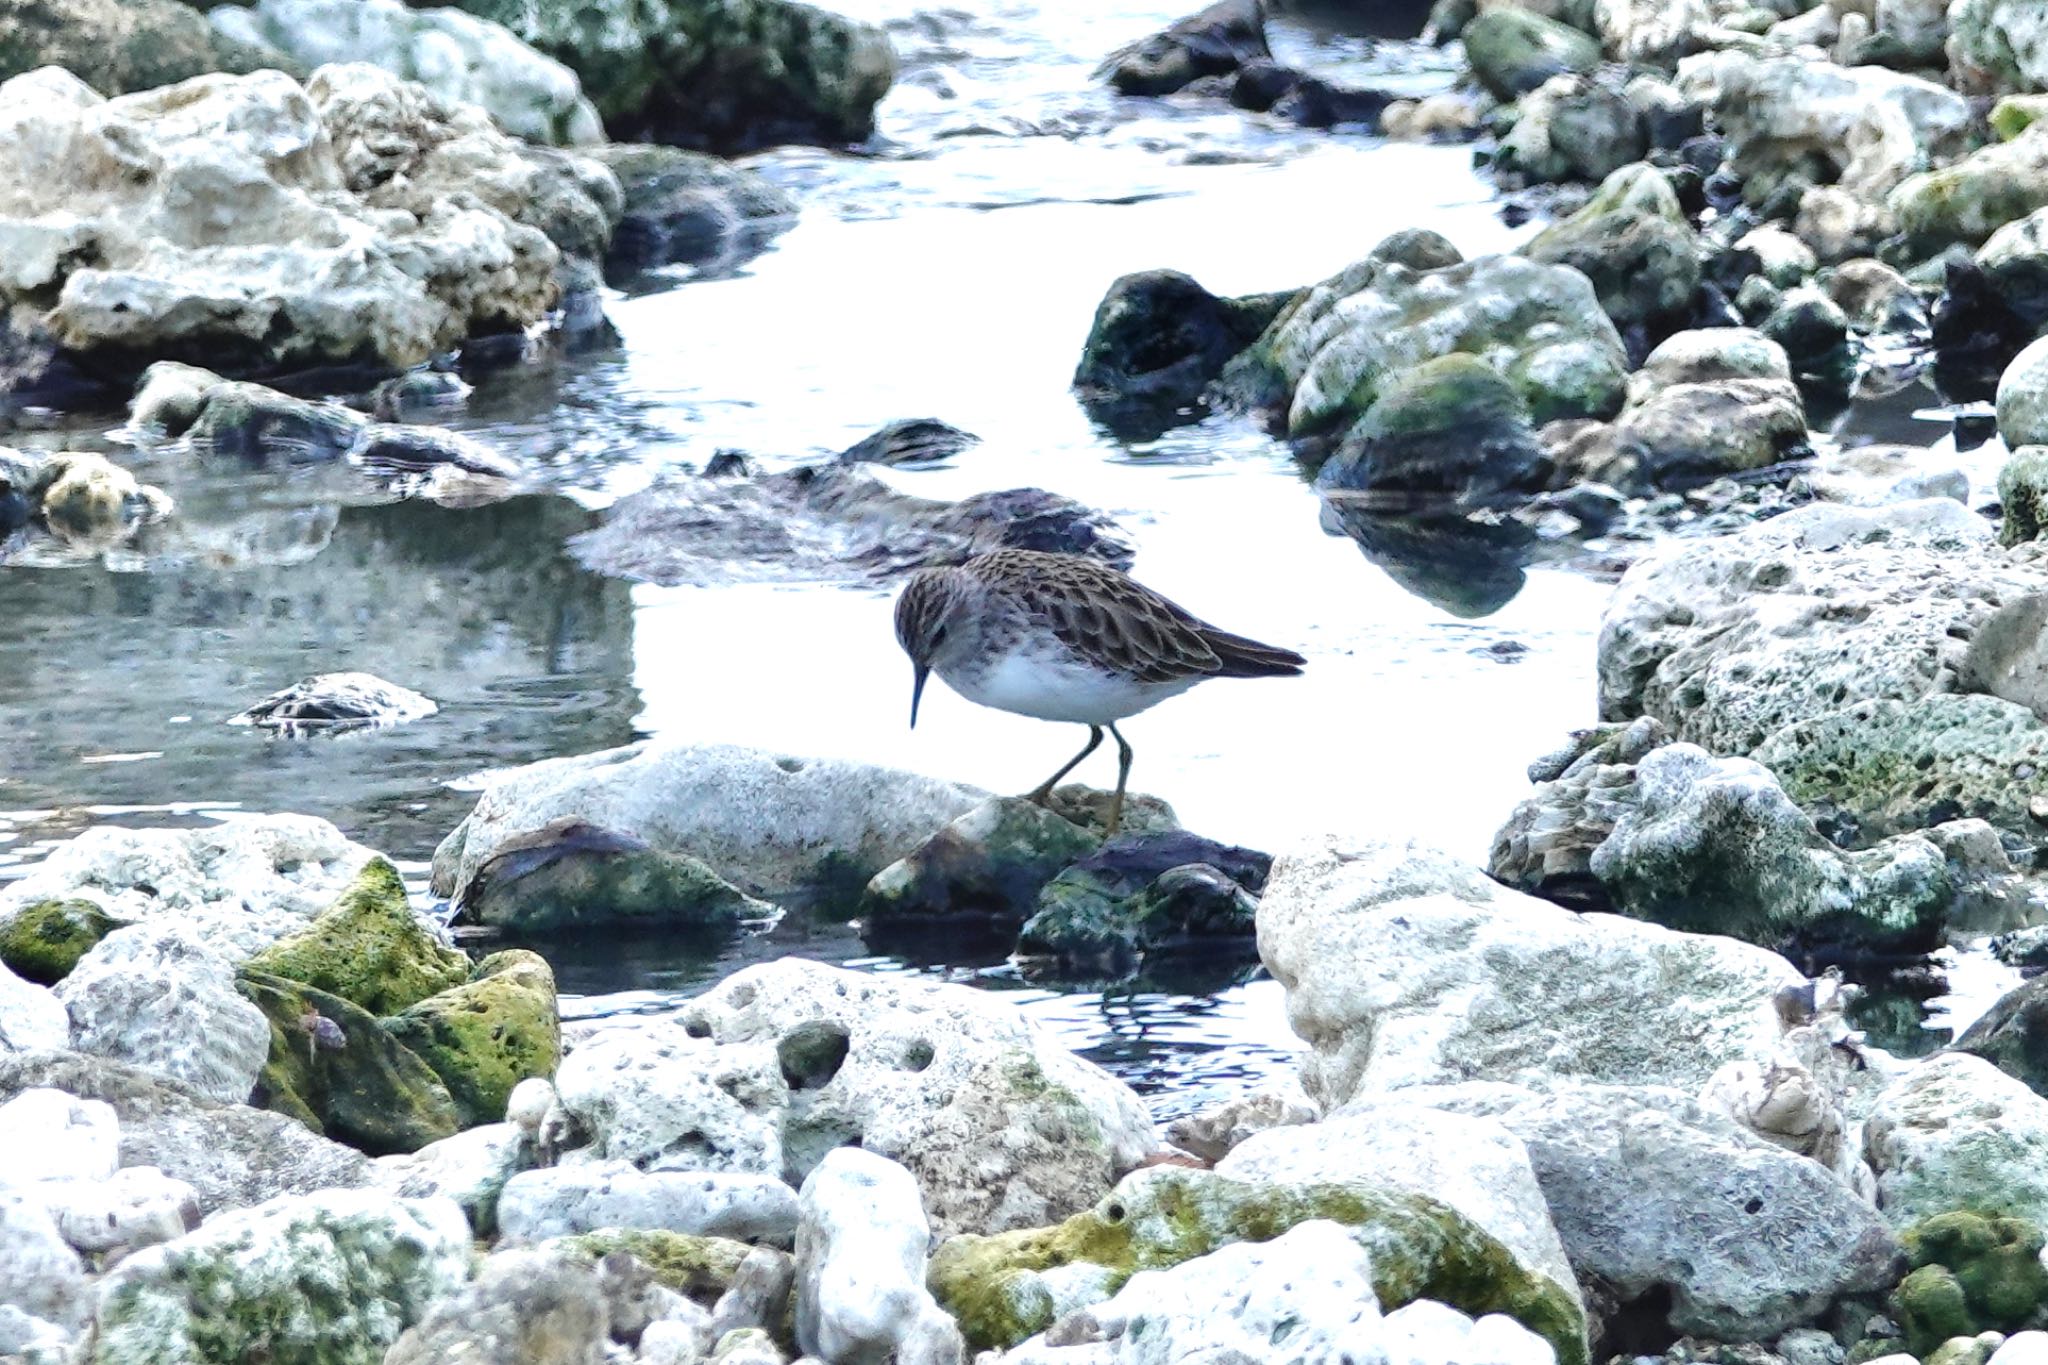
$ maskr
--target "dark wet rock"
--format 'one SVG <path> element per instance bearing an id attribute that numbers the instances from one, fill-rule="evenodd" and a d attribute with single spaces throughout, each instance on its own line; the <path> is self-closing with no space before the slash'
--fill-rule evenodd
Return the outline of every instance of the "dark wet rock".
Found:
<path id="1" fill-rule="evenodd" d="M 1236 72 L 1230 93 L 1230 101 L 1234 106 L 1254 112 L 1267 112 L 1297 88 L 1309 76 L 1300 70 L 1285 66 L 1269 58 L 1260 57 L 1245 61 Z"/>
<path id="2" fill-rule="evenodd" d="M 1432 358 L 1458 353 L 1478 355 L 1516 386 L 1539 424 L 1562 417 L 1610 415 L 1621 406 L 1627 355 L 1590 282 L 1576 270 L 1504 255 L 1442 265 L 1441 238 L 1428 234 L 1390 239 L 1368 257 L 1297 297 L 1247 350 L 1231 361 L 1212 393 L 1241 408 L 1285 416 L 1285 430 L 1296 438 L 1332 435 L 1349 427 L 1372 407 L 1382 387 L 1402 372 Z M 1412 267 L 1403 257 L 1429 263 Z"/>
<path id="3" fill-rule="evenodd" d="M 433 476 L 467 477 L 475 484 L 493 482 L 510 486 L 523 474 L 517 463 L 468 435 L 435 427 L 378 422 L 365 427 L 346 455 L 352 464 L 370 473 L 388 479 L 404 481 Z"/>
<path id="4" fill-rule="evenodd" d="M 303 75 L 304 68 L 270 47 L 237 40 L 218 31 L 192 6 L 172 0 L 9 0 L 0 7 L 0 81 L 47 65 L 68 69 L 101 94 L 111 96 L 156 88 L 213 72 L 246 73 L 270 67 Z"/>
<path id="5" fill-rule="evenodd" d="M 1031 961 L 1034 975 L 1118 979 L 1168 959 L 1205 958 L 1247 963 L 1255 959 L 1254 915 L 1272 861 L 1269 855 L 1208 840 L 1181 830 L 1119 837 L 1064 871 L 1039 892 L 1037 911 L 1020 931 L 1018 955 Z"/>
<path id="6" fill-rule="evenodd" d="M 1550 464 L 1530 422 L 1527 405 L 1512 384 L 1476 356 L 1455 354 L 1428 361 L 1393 378 L 1369 411 L 1354 424 L 1319 471 L 1317 485 L 1326 497 L 1348 494 L 1391 495 L 1365 499 L 1366 507 L 1401 507 L 1425 502 L 1478 507 L 1496 505 L 1509 495 L 1539 491 L 1547 477 Z"/>
<path id="7" fill-rule="evenodd" d="M 1517 521 L 1368 507 L 1358 500 L 1325 498 L 1319 517 L 1326 534 L 1351 538 L 1366 557 L 1406 591 L 1462 619 L 1481 618 L 1501 609 L 1519 593 L 1537 540 L 1534 533 Z"/>
<path id="8" fill-rule="evenodd" d="M 627 0 L 458 0 L 462 9 L 505 25 L 525 41 L 575 70 L 613 137 L 730 152 L 790 142 L 859 143 L 873 132 L 873 108 L 894 82 L 895 58 L 886 35 L 877 28 L 789 0 L 689 0 L 654 7 Z"/>
<path id="9" fill-rule="evenodd" d="M 318 1136 L 296 1119 L 243 1105 L 208 1100 L 179 1084 L 120 1062 L 55 1050 L 0 1055 L 0 1103 L 32 1088 L 45 1087 L 112 1105 L 119 1121 L 121 1166 L 153 1166 L 194 1187 L 204 1213 L 257 1204 L 278 1195 L 369 1184 L 374 1167 L 361 1152 Z"/>
<path id="10" fill-rule="evenodd" d="M 896 492 L 859 465 L 829 462 L 771 474 L 716 478 L 673 477 L 618 502 L 600 527 L 571 539 L 570 550 L 579 562 L 600 573 L 666 584 L 754 581 L 871 580 L 1008 547 L 1090 555 L 1121 566 L 1130 563 L 1131 553 L 1105 515 L 1036 488 L 971 495 L 953 503 Z"/>
<path id="11" fill-rule="evenodd" d="M 1559 76 L 1520 99 L 1514 125 L 1501 140 L 1494 162 L 1495 170 L 1535 182 L 1599 181 L 1646 156 L 1652 144 L 1647 121 L 1616 79 L 1599 74 Z"/>
<path id="12" fill-rule="evenodd" d="M 1946 390 L 1962 399 L 1990 398 L 2004 369 L 2035 336 L 2036 325 L 2020 314 L 2001 283 L 1995 281 L 1966 252 L 1943 257 L 1944 288 L 1931 313 L 1932 340 L 1936 353 L 1937 375 Z M 2017 298 L 2023 303 L 2026 297 L 2023 286 Z"/>
<path id="13" fill-rule="evenodd" d="M 1229 360 L 1255 341 L 1293 296 L 1284 294 L 1255 295 L 1234 299 L 1214 296 L 1188 275 L 1162 269 L 1124 276 L 1113 283 L 1097 309 L 1072 383 L 1089 414 L 1113 426 L 1150 419 L 1164 425 L 1197 417 L 1202 392 L 1221 374 Z"/>
<path id="14" fill-rule="evenodd" d="M 1641 721 L 1599 731 L 1599 740 L 1519 807 L 1495 839 L 1488 872 L 1508 885 L 1557 898 L 1577 908 L 1612 909 L 1687 932 L 1722 934 L 1790 953 L 1857 958 L 1921 954 L 1938 946 L 1956 890 L 1947 858 L 1931 841 L 1917 834 L 1903 835 L 1860 853 L 1845 853 L 1830 843 L 1761 766 L 1747 759 L 1715 757 L 1689 744 L 1653 745 L 1661 729 Z"/>
<path id="15" fill-rule="evenodd" d="M 996 797 L 961 816 L 901 860 L 878 873 L 863 893 L 859 912 L 871 938 L 943 930 L 995 935 L 1013 932 L 1034 912 L 1040 890 L 1055 876 L 1098 846 L 1099 836 L 1022 797 Z"/>
<path id="16" fill-rule="evenodd" d="M 915 418 L 892 421 L 839 454 L 842 463 L 873 463 L 887 465 L 918 465 L 946 460 L 980 443 L 980 437 L 933 418 Z"/>
<path id="17" fill-rule="evenodd" d="M 1554 424 L 1544 430 L 1558 485 L 1596 483 L 1634 492 L 1694 486 L 1719 478 L 1811 456 L 1804 407 L 1781 347 L 1757 333 L 1735 327 L 1679 332 L 1660 344 L 1629 382 L 1629 403 L 1613 424 Z"/>
<path id="18" fill-rule="evenodd" d="M 41 985 L 54 985 L 65 977 L 85 953 L 120 924 L 90 899 L 41 900 L 23 907 L 0 925 L 0 964 L 22 979 Z"/>
<path id="19" fill-rule="evenodd" d="M 1463 29 L 1462 35 L 1468 60 L 1475 78 L 1495 97 L 1507 102 L 1536 89 L 1555 76 L 1584 73 L 1600 65 L 1600 46 L 1583 32 L 1527 10 L 1504 5 L 1483 10 Z"/>
<path id="20" fill-rule="evenodd" d="M 376 421 L 384 423 L 410 422 L 460 409 L 473 389 L 459 375 L 442 369 L 418 369 L 379 383 L 370 393 L 370 412 Z M 191 414 L 196 418 L 198 410 L 195 405 Z M 160 368 L 153 366 L 150 374 Z M 137 410 L 142 406 L 138 397 Z"/>
<path id="21" fill-rule="evenodd" d="M 506 844 L 481 866 L 458 905 L 458 920 L 530 935 L 656 927 L 668 934 L 727 935 L 748 920 L 773 919 L 776 908 L 744 894 L 692 855 L 657 850 L 635 836 L 616 834 L 574 819 L 554 822 Z"/>
<path id="22" fill-rule="evenodd" d="M 2000 471 L 1997 488 L 2002 511 L 2000 535 L 2001 543 L 2009 546 L 2041 538 L 2048 533 L 2048 446 L 2023 446 L 2014 451 Z"/>
<path id="23" fill-rule="evenodd" d="M 552 1077 L 561 1059 L 561 1042 L 555 978 L 547 962 L 537 953 L 516 949 L 492 954 L 477 965 L 470 981 L 422 1000 L 381 1023 L 388 1034 L 419 1057 L 446 1086 L 463 1127 L 502 1120 L 514 1088 L 524 1079 Z"/>
<path id="24" fill-rule="evenodd" d="M 1700 283 L 1699 243 L 1666 177 L 1648 163 L 1638 163 L 1611 174 L 1578 212 L 1547 227 L 1523 249 L 1535 261 L 1575 268 L 1592 280 L 1601 305 L 1625 338 L 1652 343 L 1688 321 Z"/>
<path id="25" fill-rule="evenodd" d="M 1304 74 L 1271 105 L 1271 112 L 1304 127 L 1329 128 L 1346 125 L 1378 130 L 1383 113 L 1395 102 L 1396 96 L 1382 89 L 1338 85 L 1313 75 Z"/>
<path id="26" fill-rule="evenodd" d="M 356 447 L 369 423 L 361 414 L 339 404 L 293 397 L 256 383 L 224 382 L 209 389 L 185 437 L 195 451 L 208 455 L 264 464 L 276 459 L 291 463 L 316 463 L 337 460 Z"/>
<path id="27" fill-rule="evenodd" d="M 1788 291 L 1768 317 L 1759 326 L 1760 331 L 1783 348 L 1797 379 L 1825 392 L 1847 394 L 1854 378 L 1855 358 L 1849 343 L 1849 322 L 1841 307 L 1818 288 L 1808 286 Z"/>
<path id="28" fill-rule="evenodd" d="M 1876 342 L 1898 346 L 1924 346 L 1932 330 L 1926 303 L 1902 275 L 1880 261 L 1866 258 L 1850 260 L 1821 271 L 1816 283 L 1844 314 L 1854 335 L 1866 344 Z"/>
<path id="29" fill-rule="evenodd" d="M 232 724 L 254 725 L 289 733 L 332 733 L 350 729 L 391 726 L 434 715 L 439 709 L 435 702 L 413 691 L 362 673 L 322 674 L 304 680 L 267 697 L 231 719 Z"/>
<path id="30" fill-rule="evenodd" d="M 1954 1044 L 1952 1050 L 1984 1058 L 2038 1093 L 2048 1097 L 2048 977 L 2036 977 L 1999 998 Z M 2035 965 L 2039 965 L 2040 953 L 2034 954 Z"/>
<path id="31" fill-rule="evenodd" d="M 611 169 L 623 189 L 623 211 L 604 260 L 607 274 L 616 279 L 666 264 L 682 263 L 728 271 L 763 250 L 795 221 L 798 205 L 793 198 L 766 177 L 705 154 L 664 146 L 626 143 L 591 149 L 588 154 Z"/>
<path id="32" fill-rule="evenodd" d="M 375 1016 L 340 997 L 282 977 L 246 970 L 238 975 L 237 989 L 262 1011 L 271 1028 L 271 1046 L 254 1095 L 262 1107 L 295 1118 L 314 1131 L 375 1156 L 410 1152 L 456 1133 L 461 1125 L 448 1089 L 425 1062 L 381 1028 Z"/>
<path id="33" fill-rule="evenodd" d="M 173 361 L 161 361 L 149 366 L 139 378 L 130 407 L 129 428 L 152 436 L 177 437 L 183 435 L 198 419 L 212 393 L 226 382 L 219 374 L 201 367 Z"/>
<path id="34" fill-rule="evenodd" d="M 1097 73 L 1124 95 L 1158 96 L 1178 92 L 1202 77 L 1230 74 L 1249 61 L 1272 58 L 1265 33 L 1263 8 L 1258 0 L 1223 0 L 1109 56 Z"/>

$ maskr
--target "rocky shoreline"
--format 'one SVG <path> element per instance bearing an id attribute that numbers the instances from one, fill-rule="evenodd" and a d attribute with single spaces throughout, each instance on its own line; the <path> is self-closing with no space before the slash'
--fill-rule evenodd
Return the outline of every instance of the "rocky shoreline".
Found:
<path id="1" fill-rule="evenodd" d="M 133 1362 L 948 1365 L 1351 1360 L 1456 1365 L 2023 1365 L 2048 1358 L 2048 1062 L 2040 1054 L 2048 724 L 2048 20 L 2030 0 L 1835 0 L 1807 9 L 1734 0 L 1439 0 L 1428 38 L 1460 44 L 1469 79 L 1425 99 L 1284 66 L 1252 0 L 1226 0 L 1106 58 L 1108 88 L 1311 128 L 1469 142 L 1508 196 L 1550 219 L 1518 252 L 1468 257 L 1438 232 L 1402 230 L 1327 280 L 1231 297 L 1164 268 L 1118 279 L 1091 321 L 1075 396 L 1107 428 L 1154 432 L 1236 412 L 1283 439 L 1339 533 L 1460 615 L 1497 607 L 1535 546 L 1617 579 L 1599 634 L 1597 722 L 1536 759 L 1481 868 L 1422 843 L 1346 829 L 1259 851 L 1138 796 L 1106 840 L 1104 793 L 1070 785 L 1045 805 L 853 761 L 660 738 L 489 772 L 415 888 L 390 858 L 321 819 L 278 811 L 183 828 L 90 827 L 0 885 L 0 1361 Z M 421 500 L 473 517 L 536 486 L 528 461 L 438 423 L 487 371 L 602 342 L 605 290 L 681 262 L 728 270 L 791 224 L 793 196 L 708 151 L 864 141 L 898 66 L 886 32 L 794 2 L 574 6 L 265 0 L 253 7 L 53 0 L 0 7 L 0 395 L 30 405 L 127 398 L 119 444 L 164 458 L 337 477 L 364 503 Z M 915 498 L 876 472 L 959 455 L 973 435 L 917 418 L 793 470 L 722 453 L 577 520 L 564 557 L 611 584 L 871 584 L 1002 545 L 1131 560 L 1116 518 L 1039 488 Z M 644 935 L 727 944 L 797 914 L 844 920 L 875 953 L 970 943 L 1039 985 L 1124 991 L 1272 979 L 1302 1049 L 1291 1083 L 1241 1092 L 1161 1128 L 1143 1096 L 987 989 L 788 956 L 743 968 L 661 1012 L 564 1021 L 550 946 Z M 309 551 L 289 536 L 215 536 L 103 452 L 0 449 L 0 560 L 265 563 Z M 1952 403 L 1990 402 L 2008 458 L 1992 490 L 1928 451 L 1837 443 L 1816 414 L 1931 372 Z M 233 721 L 292 737 L 417 724 L 438 705 L 399 679 L 340 672 L 242 701 Z M 1931 1057 L 1888 1046 L 1881 1002 L 1983 942 L 2027 978 Z"/>

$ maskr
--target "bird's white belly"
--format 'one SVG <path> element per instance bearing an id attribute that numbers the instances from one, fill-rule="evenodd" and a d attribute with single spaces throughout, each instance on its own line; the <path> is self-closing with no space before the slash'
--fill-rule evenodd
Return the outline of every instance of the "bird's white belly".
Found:
<path id="1" fill-rule="evenodd" d="M 1128 717 L 1190 688 L 1199 678 L 1154 685 L 1132 681 L 1083 666 L 1056 655 L 1012 650 L 988 667 L 940 674 L 952 689 L 976 704 L 1045 720 L 1104 725 Z"/>

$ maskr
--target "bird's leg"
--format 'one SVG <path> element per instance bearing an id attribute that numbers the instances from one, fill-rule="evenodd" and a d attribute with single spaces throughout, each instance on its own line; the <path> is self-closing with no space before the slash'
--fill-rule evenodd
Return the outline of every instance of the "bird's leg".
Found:
<path id="1" fill-rule="evenodd" d="M 1117 784 L 1106 824 L 1105 838 L 1113 836 L 1118 832 L 1126 792 L 1127 780 L 1133 757 L 1133 749 L 1112 723 L 1108 728 L 1110 733 L 1117 741 L 1119 752 L 1119 768 Z"/>
<path id="2" fill-rule="evenodd" d="M 1100 726 L 1090 725 L 1090 740 L 1080 752 L 1038 787 L 1027 794 L 1027 799 L 1043 807 L 1047 805 L 1052 790 L 1057 783 L 1098 748 L 1102 740 L 1102 730 Z"/>

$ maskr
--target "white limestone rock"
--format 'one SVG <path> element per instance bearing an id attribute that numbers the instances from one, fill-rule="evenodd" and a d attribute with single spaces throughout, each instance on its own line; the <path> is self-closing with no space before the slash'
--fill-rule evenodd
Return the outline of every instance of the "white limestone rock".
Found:
<path id="1" fill-rule="evenodd" d="M 1865 1155 L 1875 1173 L 1885 1219 L 1902 1228 L 1928 1216 L 1961 1208 L 1996 1209 L 2041 1223 L 2048 1222 L 2048 1101 L 1986 1060 L 1965 1053 L 1946 1053 L 1915 1064 L 1882 1092 L 1865 1125 Z"/>
<path id="2" fill-rule="evenodd" d="M 723 1172 L 641 1171 L 625 1161 L 569 1164 L 517 1174 L 505 1182 L 497 1201 L 497 1224 L 504 1238 L 528 1242 L 608 1228 L 655 1229 L 789 1245 L 798 1222 L 797 1194 L 776 1177 Z"/>
<path id="3" fill-rule="evenodd" d="M 47 988 L 20 978 L 0 963 L 0 1054 L 69 1046 L 70 1024 L 62 1002 Z"/>
<path id="4" fill-rule="evenodd" d="M 855 1148 L 839 1148 L 828 1155 L 806 1178 L 800 1196 L 800 1219 L 796 1240 L 796 1336 L 804 1352 L 843 1365 L 880 1365 L 912 1357 L 936 1365 L 943 1360 L 959 1363 L 965 1350 L 959 1332 L 924 1285 L 930 1232 L 914 1178 L 898 1164 Z"/>

